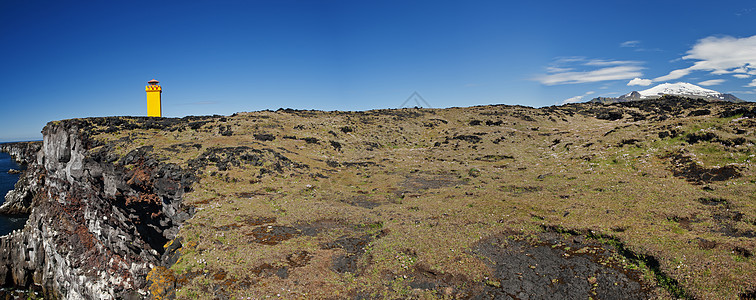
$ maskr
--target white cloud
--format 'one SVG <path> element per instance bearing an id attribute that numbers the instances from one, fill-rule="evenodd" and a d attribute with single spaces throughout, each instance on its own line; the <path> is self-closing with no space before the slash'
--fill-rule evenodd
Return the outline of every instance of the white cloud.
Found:
<path id="1" fill-rule="evenodd" d="M 583 98 L 587 96 L 596 93 L 593 91 L 589 91 L 582 95 L 576 96 L 563 100 L 561 104 L 563 105 L 565 104 L 581 102 L 583 99 Z"/>
<path id="2" fill-rule="evenodd" d="M 647 86 L 652 84 L 653 82 L 653 80 L 649 79 L 643 79 L 636 77 L 626 84 L 629 86 Z"/>
<path id="3" fill-rule="evenodd" d="M 580 102 L 584 96 L 582 95 L 578 95 L 580 96 L 576 96 L 563 100 L 561 104 L 567 104 Z"/>
<path id="4" fill-rule="evenodd" d="M 568 84 L 585 83 L 627 79 L 642 76 L 641 70 L 644 68 L 636 65 L 627 65 L 625 66 L 620 66 L 608 67 L 590 71 L 577 71 L 563 72 L 545 75 L 536 78 L 536 80 L 546 85 Z"/>
<path id="5" fill-rule="evenodd" d="M 546 85 L 570 84 L 587 83 L 628 79 L 641 76 L 644 68 L 640 66 L 643 63 L 639 61 L 602 59 L 591 59 L 581 56 L 572 56 L 570 57 L 557 57 L 546 69 L 546 74 L 539 75 L 532 79 Z"/>
<path id="6" fill-rule="evenodd" d="M 728 36 L 720 37 L 711 36 L 700 40 L 692 47 L 682 59 L 687 60 L 695 60 L 693 66 L 686 68 L 672 71 L 667 75 L 656 78 L 655 81 L 662 81 L 676 79 L 689 74 L 693 71 L 710 71 L 714 74 L 719 75 L 744 72 L 749 73 L 756 70 L 756 35 L 744 38 L 737 38 Z"/>
<path id="7" fill-rule="evenodd" d="M 554 67 L 553 66 L 547 68 L 547 72 L 552 73 L 558 73 L 572 71 L 573 69 L 574 68 L 570 68 Z"/>
<path id="8" fill-rule="evenodd" d="M 691 72 L 690 68 L 686 68 L 688 69 L 681 69 L 672 71 L 667 75 L 655 78 L 654 79 L 655 82 L 664 81 L 674 80 L 682 77 L 687 75 Z"/>
<path id="9" fill-rule="evenodd" d="M 640 62 L 636 61 L 630 61 L 612 60 L 608 60 L 594 59 L 585 63 L 586 66 L 606 66 L 621 65 L 625 65 L 640 64 Z"/>
<path id="10" fill-rule="evenodd" d="M 756 80 L 755 78 L 752 82 L 745 86 L 748 87 L 756 87 Z"/>
<path id="11" fill-rule="evenodd" d="M 582 56 L 570 56 L 566 57 L 560 57 L 556 58 L 555 63 L 558 64 L 568 63 L 581 62 L 586 61 L 586 58 Z"/>
<path id="12" fill-rule="evenodd" d="M 620 44 L 620 47 L 638 47 L 640 43 L 640 41 L 636 40 L 629 40 L 631 41 L 626 41 Z"/>
<path id="13" fill-rule="evenodd" d="M 735 74 L 732 76 L 738 78 L 743 79 L 751 77 L 751 75 L 745 74 Z"/>
<path id="14" fill-rule="evenodd" d="M 726 81 L 723 79 L 711 79 L 713 80 L 708 80 L 700 82 L 698 84 L 703 86 L 707 86 L 718 85 Z"/>
<path id="15" fill-rule="evenodd" d="M 748 73 L 748 68 L 746 67 L 739 67 L 741 68 L 734 69 L 733 72 L 736 73 Z"/>

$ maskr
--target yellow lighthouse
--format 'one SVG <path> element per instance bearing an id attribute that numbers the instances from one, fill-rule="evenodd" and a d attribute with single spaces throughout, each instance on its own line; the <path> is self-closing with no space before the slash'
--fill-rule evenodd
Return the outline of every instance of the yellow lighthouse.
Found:
<path id="1" fill-rule="evenodd" d="M 162 117 L 161 96 L 162 90 L 160 85 L 158 85 L 159 81 L 153 79 L 147 82 L 150 84 L 146 86 L 147 102 L 147 108 L 148 116 L 153 117 Z"/>

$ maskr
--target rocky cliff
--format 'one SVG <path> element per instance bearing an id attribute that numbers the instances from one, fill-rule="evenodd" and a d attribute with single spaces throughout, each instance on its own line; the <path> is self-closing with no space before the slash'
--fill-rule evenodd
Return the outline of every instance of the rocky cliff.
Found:
<path id="1" fill-rule="evenodd" d="M 0 151 L 9 153 L 16 162 L 28 169 L 31 168 L 28 172 L 23 172 L 15 186 L 15 188 L 4 195 L 5 200 L 0 208 L 0 214 L 12 215 L 25 214 L 29 214 L 31 210 L 31 204 L 35 191 L 40 189 L 38 186 L 40 183 L 36 176 L 38 172 L 35 162 L 42 146 L 42 141 L 36 141 L 34 142 L 28 142 L 8 143 L 0 145 Z"/>
<path id="2" fill-rule="evenodd" d="M 95 299 L 140 298 L 146 296 L 146 275 L 152 267 L 164 264 L 170 258 L 163 246 L 174 237 L 180 224 L 191 215 L 191 211 L 181 205 L 181 198 L 193 181 L 193 175 L 171 164 L 161 163 L 148 156 L 144 150 L 136 150 L 118 159 L 111 155 L 109 147 L 89 138 L 89 134 L 93 132 L 93 118 L 49 123 L 43 130 L 44 140 L 41 146 L 13 147 L 3 148 L 28 165 L 11 198 L 21 198 L 13 208 L 7 208 L 6 213 L 30 212 L 29 220 L 23 229 L 0 238 L 0 284 L 41 290 L 46 297 L 70 299 Z"/>
<path id="3" fill-rule="evenodd" d="M 0 152 L 4 152 L 10 154 L 13 159 L 19 164 L 26 165 L 36 160 L 36 155 L 42 147 L 42 141 L 30 141 L 28 142 L 24 142 L 6 143 L 0 144 Z"/>

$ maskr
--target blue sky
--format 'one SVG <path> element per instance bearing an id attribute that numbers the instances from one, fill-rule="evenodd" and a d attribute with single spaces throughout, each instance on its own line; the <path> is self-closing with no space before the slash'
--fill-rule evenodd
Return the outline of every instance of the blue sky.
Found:
<path id="1" fill-rule="evenodd" d="M 752 1 L 517 1 L 246 1 L 0 1 L 0 141 L 41 139 L 40 130 L 48 121 L 81 117 L 147 114 L 144 87 L 149 79 L 159 79 L 163 88 L 163 111 L 165 116 L 208 115 L 282 108 L 333 110 L 362 110 L 398 107 L 415 91 L 434 107 L 515 104 L 538 107 L 585 100 L 598 96 L 615 96 L 666 82 L 688 82 L 756 101 L 756 3 Z"/>

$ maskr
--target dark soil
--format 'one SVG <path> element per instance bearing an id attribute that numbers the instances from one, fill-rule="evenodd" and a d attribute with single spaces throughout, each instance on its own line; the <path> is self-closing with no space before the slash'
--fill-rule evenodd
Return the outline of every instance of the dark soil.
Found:
<path id="1" fill-rule="evenodd" d="M 350 225 L 340 220 L 328 219 L 322 219 L 309 223 L 301 224 L 297 225 L 297 229 L 299 229 L 302 235 L 307 236 L 315 236 L 322 232 L 326 232 L 338 228 L 346 228 L 350 227 Z"/>
<path id="2" fill-rule="evenodd" d="M 335 256 L 332 263 L 332 269 L 337 272 L 342 273 L 348 272 L 353 273 L 358 273 L 359 269 L 358 263 L 360 258 L 364 253 L 365 249 L 373 238 L 373 237 L 369 235 L 358 237 L 342 237 L 325 245 L 323 248 L 328 249 L 341 248 L 347 253 Z"/>
<path id="3" fill-rule="evenodd" d="M 342 201 L 347 204 L 351 205 L 368 209 L 371 209 L 377 207 L 381 205 L 381 203 L 373 200 L 366 196 L 357 196 L 350 198 Z"/>
<path id="4" fill-rule="evenodd" d="M 749 230 L 742 230 L 738 228 L 737 223 L 740 222 L 749 222 L 744 219 L 744 214 L 733 207 L 725 198 L 702 197 L 697 199 L 696 201 L 707 206 L 711 206 L 713 219 L 719 228 L 713 231 L 729 237 L 737 237 L 756 238 L 756 232 Z"/>
<path id="5" fill-rule="evenodd" d="M 696 241 L 699 248 L 706 250 L 714 249 L 717 245 L 718 243 L 714 241 L 712 241 L 705 239 L 701 238 L 697 238 Z"/>
<path id="6" fill-rule="evenodd" d="M 252 237 L 252 241 L 266 245 L 274 245 L 294 237 L 300 234 L 299 230 L 293 227 L 272 225 L 264 226 L 257 227 L 250 231 L 248 235 Z"/>

